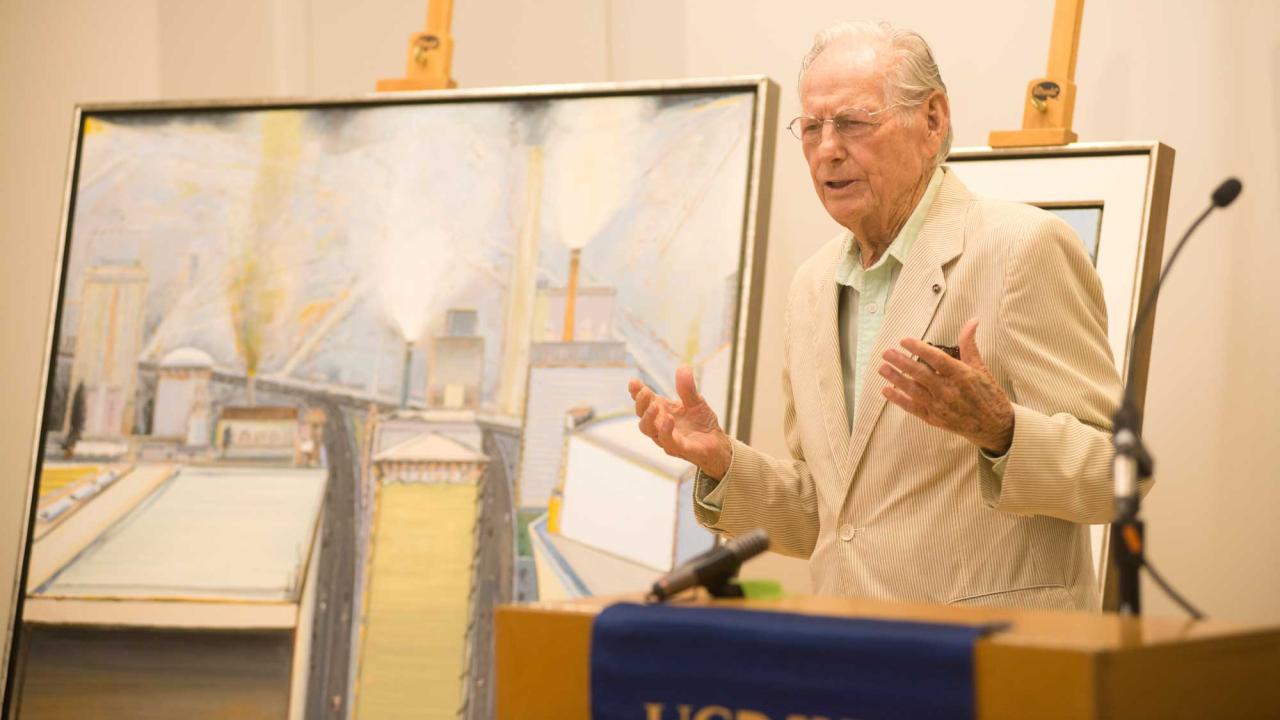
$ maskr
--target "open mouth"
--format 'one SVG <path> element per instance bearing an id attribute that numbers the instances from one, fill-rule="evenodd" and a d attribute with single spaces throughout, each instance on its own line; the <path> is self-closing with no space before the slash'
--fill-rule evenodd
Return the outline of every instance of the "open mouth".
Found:
<path id="1" fill-rule="evenodd" d="M 842 180 L 840 181 L 827 181 L 823 184 L 830 189 L 836 189 L 836 190 L 845 188 L 853 184 L 854 180 Z"/>

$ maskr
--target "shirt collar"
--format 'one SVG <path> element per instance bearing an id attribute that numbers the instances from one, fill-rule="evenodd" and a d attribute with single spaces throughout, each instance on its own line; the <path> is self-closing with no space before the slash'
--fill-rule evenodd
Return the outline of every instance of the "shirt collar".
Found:
<path id="1" fill-rule="evenodd" d="M 900 265 L 904 264 L 911 246 L 917 237 L 927 215 L 928 211 L 940 188 L 944 172 L 940 166 L 934 172 L 920 200 L 905 224 L 886 251 L 872 267 L 863 269 L 860 259 L 860 250 L 851 232 L 846 232 L 841 263 L 836 272 L 836 282 L 861 292 L 865 274 L 879 271 L 887 267 L 889 257 Z"/>

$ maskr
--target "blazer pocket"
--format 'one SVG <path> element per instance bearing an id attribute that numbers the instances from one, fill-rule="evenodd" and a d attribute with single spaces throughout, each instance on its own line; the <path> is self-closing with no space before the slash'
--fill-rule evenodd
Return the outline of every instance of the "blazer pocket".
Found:
<path id="1" fill-rule="evenodd" d="M 948 605 L 983 607 L 997 607 L 1072 610 L 1077 609 L 1071 594 L 1063 584 L 1045 584 L 989 592 L 954 598 L 947 601 Z"/>

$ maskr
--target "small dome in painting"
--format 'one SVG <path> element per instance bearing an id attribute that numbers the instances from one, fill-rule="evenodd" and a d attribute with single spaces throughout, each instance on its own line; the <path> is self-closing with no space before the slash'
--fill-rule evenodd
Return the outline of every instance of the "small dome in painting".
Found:
<path id="1" fill-rule="evenodd" d="M 191 347 L 183 347 L 173 350 L 164 356 L 160 363 L 160 368 L 207 368 L 213 366 L 213 358 L 207 353 L 199 349 Z"/>

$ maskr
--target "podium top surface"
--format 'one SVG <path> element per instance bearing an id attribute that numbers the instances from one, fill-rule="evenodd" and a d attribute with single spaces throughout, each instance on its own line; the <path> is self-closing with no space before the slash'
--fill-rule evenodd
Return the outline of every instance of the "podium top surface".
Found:
<path id="1" fill-rule="evenodd" d="M 1256 627 L 1220 622 L 1094 613 L 972 607 L 804 596 L 765 600 L 721 600 L 704 597 L 677 598 L 676 606 L 731 608 L 840 617 L 941 623 L 1005 625 L 976 642 L 974 659 L 976 716 L 982 720 L 998 718 L 1055 717 L 1063 718 L 1280 717 L 1280 626 Z M 499 720 L 552 717 L 564 720 L 589 719 L 589 664 L 591 628 L 599 612 L 617 602 L 643 602 L 640 594 L 499 606 L 495 614 L 497 702 Z"/>
<path id="2" fill-rule="evenodd" d="M 1143 616 L 1135 617 L 1108 613 L 951 606 L 925 603 L 895 602 L 855 598 L 795 596 L 764 600 L 718 599 L 702 596 L 678 598 L 669 604 L 686 607 L 726 607 L 827 616 L 960 624 L 1006 624 L 1007 628 L 994 632 L 981 642 L 986 643 L 1048 647 L 1065 650 L 1104 652 L 1183 643 L 1187 641 L 1267 636 L 1280 642 L 1280 626 L 1258 627 L 1215 621 Z M 610 605 L 621 602 L 643 603 L 643 595 L 631 595 L 582 598 L 562 601 L 536 602 L 505 606 L 503 610 L 594 616 Z"/>

